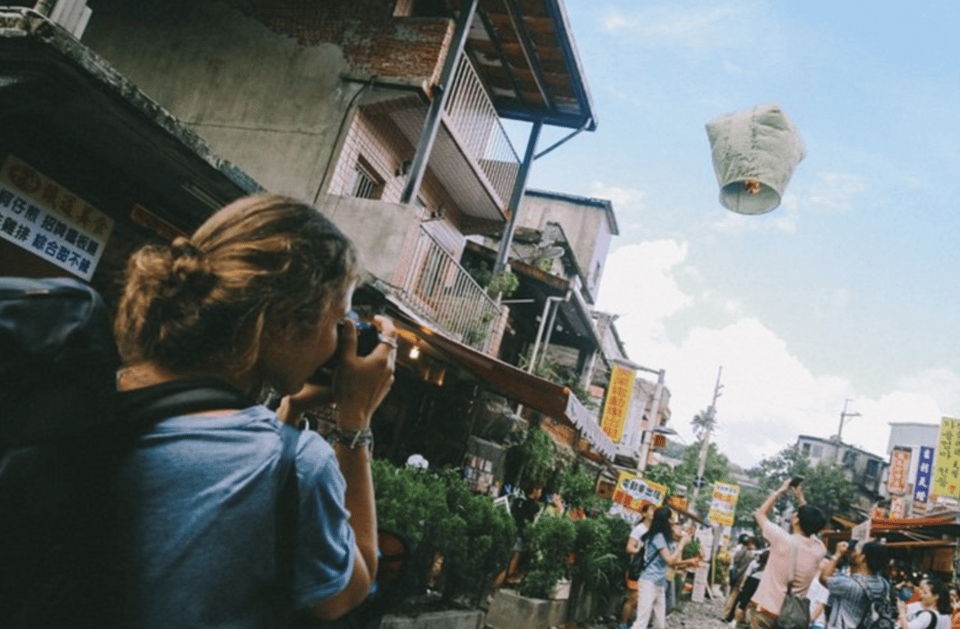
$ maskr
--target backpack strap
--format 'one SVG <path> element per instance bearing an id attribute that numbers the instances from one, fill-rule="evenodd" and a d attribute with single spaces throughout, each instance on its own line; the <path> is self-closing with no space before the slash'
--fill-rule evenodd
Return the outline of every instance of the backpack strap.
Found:
<path id="1" fill-rule="evenodd" d="M 926 611 L 931 615 L 931 620 L 929 624 L 926 629 L 934 629 L 938 622 L 938 614 L 930 610 L 921 610 Z"/>
<path id="2" fill-rule="evenodd" d="M 280 423 L 282 447 L 279 465 L 279 479 L 280 485 L 275 516 L 275 594 L 276 618 L 281 619 L 288 615 L 291 609 L 294 577 L 294 567 L 299 509 L 298 485 L 296 470 L 296 452 L 300 431 L 289 425 Z"/>
<path id="3" fill-rule="evenodd" d="M 786 594 L 791 596 L 792 592 L 793 584 L 796 574 L 796 566 L 798 550 L 796 538 L 791 534 L 791 566 L 789 579 L 787 582 Z"/>
<path id="4" fill-rule="evenodd" d="M 174 416 L 221 409 L 242 409 L 253 405 L 252 401 L 238 389 L 224 381 L 210 377 L 188 377 L 119 393 L 119 420 L 133 428 L 142 430 L 163 419 Z"/>

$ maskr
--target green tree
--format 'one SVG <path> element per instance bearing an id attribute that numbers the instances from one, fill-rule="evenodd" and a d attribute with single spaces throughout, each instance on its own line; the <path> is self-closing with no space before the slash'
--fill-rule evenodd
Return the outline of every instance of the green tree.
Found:
<path id="1" fill-rule="evenodd" d="M 772 457 L 762 460 L 757 466 L 747 472 L 750 477 L 756 479 L 765 496 L 780 486 L 785 479 L 797 476 L 807 476 L 810 469 L 809 460 L 800 453 L 797 448 L 791 446 L 784 449 Z M 810 486 L 805 484 L 805 488 Z"/>
<path id="2" fill-rule="evenodd" d="M 699 441 L 702 441 L 708 428 L 712 429 L 715 419 L 715 413 L 711 407 L 695 415 L 691 422 L 695 435 Z"/>
<path id="3" fill-rule="evenodd" d="M 715 443 L 709 443 L 708 446 L 703 475 L 704 483 L 700 490 L 696 507 L 697 512 L 703 514 L 708 513 L 712 485 L 716 482 L 731 482 L 730 477 L 729 459 L 719 452 Z M 700 449 L 699 445 L 688 448 L 684 454 L 683 462 L 675 470 L 676 476 L 692 488 L 696 477 L 699 465 Z"/>
<path id="4" fill-rule="evenodd" d="M 678 485 L 682 483 L 675 470 L 668 465 L 663 463 L 647 467 L 644 473 L 644 478 L 652 482 L 666 486 L 668 495 L 676 494 Z"/>
<path id="5" fill-rule="evenodd" d="M 575 462 L 560 473 L 557 482 L 558 488 L 563 499 L 570 508 L 582 507 L 589 510 L 599 505 L 601 499 L 596 493 L 596 479 L 579 464 Z"/>
<path id="6" fill-rule="evenodd" d="M 804 494 L 808 502 L 819 507 L 829 519 L 836 514 L 848 514 L 857 498 L 857 492 L 853 484 L 847 477 L 843 468 L 833 463 L 827 464 L 821 463 L 809 470 L 804 483 Z"/>
<path id="7" fill-rule="evenodd" d="M 556 444 L 548 434 L 538 428 L 531 428 L 526 433 L 525 439 L 520 443 L 510 447 L 507 453 L 507 457 L 505 474 L 507 483 L 516 485 L 524 488 L 538 485 L 547 486 L 553 481 L 558 471 L 559 461 Z"/>
<path id="8" fill-rule="evenodd" d="M 754 514 L 768 494 L 764 492 L 761 488 L 741 485 L 741 489 L 738 498 L 735 515 L 734 527 L 744 529 L 752 530 L 755 534 L 759 534 L 756 525 Z"/>
<path id="9" fill-rule="evenodd" d="M 763 460 L 754 468 L 748 471 L 748 475 L 757 481 L 759 488 L 748 493 L 756 496 L 757 508 L 770 493 L 780 487 L 787 478 L 801 476 L 806 479 L 803 484 L 805 497 L 809 503 L 820 508 L 829 519 L 835 514 L 847 513 L 856 500 L 856 489 L 848 479 L 842 467 L 832 463 L 820 463 L 815 467 L 811 467 L 809 460 L 794 447 L 787 447 L 774 456 Z M 747 518 L 752 521 L 753 506 L 750 513 L 738 513 L 737 525 L 749 525 Z M 779 513 L 787 506 L 787 498 L 781 498 L 773 508 Z M 753 501 L 753 497 L 748 497 L 748 501 Z"/>

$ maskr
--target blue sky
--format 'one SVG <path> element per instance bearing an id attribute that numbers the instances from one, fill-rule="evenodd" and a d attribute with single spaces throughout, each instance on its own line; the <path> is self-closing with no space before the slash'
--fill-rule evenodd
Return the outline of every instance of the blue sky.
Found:
<path id="1" fill-rule="evenodd" d="M 861 416 L 847 419 L 843 440 L 885 455 L 890 422 L 939 423 L 941 416 L 960 417 L 960 331 L 954 323 L 960 313 L 960 211 L 960 43 L 960 4 L 936 1 L 910 7 L 901 3 L 851 2 L 642 2 L 634 0 L 566 0 L 567 12 L 597 112 L 599 130 L 579 136 L 535 162 L 530 187 L 612 199 L 620 227 L 605 273 L 597 308 L 619 314 L 618 326 L 632 360 L 651 368 L 666 368 L 674 427 L 691 443 L 690 418 L 710 403 L 719 368 L 723 366 L 715 440 L 732 461 L 748 467 L 794 442 L 798 434 L 835 435 L 845 400 Z M 798 129 L 807 147 L 779 208 L 762 216 L 738 216 L 721 207 L 704 124 L 715 117 L 766 103 L 778 104 Z M 550 129 L 540 140 L 541 149 L 566 133 Z"/>

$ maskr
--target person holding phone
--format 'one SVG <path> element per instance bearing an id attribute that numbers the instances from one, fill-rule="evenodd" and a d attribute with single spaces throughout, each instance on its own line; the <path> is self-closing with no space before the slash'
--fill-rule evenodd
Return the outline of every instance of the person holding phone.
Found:
<path id="1" fill-rule="evenodd" d="M 829 591 L 832 601 L 829 618 L 826 625 L 827 629 L 845 629 L 851 627 L 857 627 L 869 611 L 872 601 L 889 599 L 891 594 L 891 586 L 881 574 L 888 562 L 887 547 L 881 543 L 871 542 L 860 545 L 856 544 L 856 539 L 849 542 L 842 541 L 837 544 L 835 555 L 825 566 L 819 576 L 819 582 Z M 843 556 L 849 563 L 849 575 L 836 574 L 838 563 Z"/>
<path id="2" fill-rule="evenodd" d="M 687 532 L 681 534 L 679 541 L 674 542 L 674 529 L 671 520 L 672 510 L 666 506 L 660 506 L 654 511 L 649 530 L 641 536 L 645 558 L 644 568 L 638 580 L 637 615 L 631 629 L 647 629 L 652 616 L 654 629 L 665 629 L 667 572 L 669 568 L 681 565 L 683 548 L 688 544 L 692 536 Z"/>
<path id="3" fill-rule="evenodd" d="M 820 560 L 826 555 L 826 548 L 816 535 L 826 525 L 826 519 L 821 510 L 805 502 L 801 479 L 786 479 L 779 488 L 768 496 L 754 514 L 763 534 L 770 547 L 770 553 L 765 570 L 750 604 L 751 613 L 750 622 L 752 629 L 771 629 L 778 616 L 790 582 L 793 593 L 804 596 L 819 568 Z M 792 534 L 786 531 L 769 520 L 767 514 L 778 498 L 788 493 L 792 493 L 798 505 L 791 518 Z"/>

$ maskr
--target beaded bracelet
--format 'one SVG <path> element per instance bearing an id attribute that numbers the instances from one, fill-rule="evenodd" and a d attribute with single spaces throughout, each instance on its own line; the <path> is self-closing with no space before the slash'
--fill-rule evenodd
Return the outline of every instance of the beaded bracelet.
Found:
<path id="1" fill-rule="evenodd" d="M 374 438 L 372 431 L 368 428 L 357 430 L 344 430 L 337 428 L 329 433 L 328 439 L 335 443 L 346 446 L 350 449 L 356 449 L 362 446 L 372 451 Z"/>

